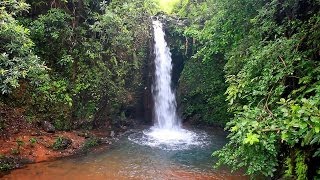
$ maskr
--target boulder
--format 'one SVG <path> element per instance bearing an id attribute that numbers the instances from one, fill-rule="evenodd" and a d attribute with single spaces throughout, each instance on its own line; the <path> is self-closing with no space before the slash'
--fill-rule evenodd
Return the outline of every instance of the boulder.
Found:
<path id="1" fill-rule="evenodd" d="M 61 148 L 64 149 L 68 148 L 72 143 L 72 140 L 69 138 L 64 137 L 61 144 Z"/>
<path id="2" fill-rule="evenodd" d="M 43 121 L 42 124 L 42 126 L 43 130 L 49 133 L 54 133 L 55 132 L 55 128 L 51 123 L 47 121 Z"/>

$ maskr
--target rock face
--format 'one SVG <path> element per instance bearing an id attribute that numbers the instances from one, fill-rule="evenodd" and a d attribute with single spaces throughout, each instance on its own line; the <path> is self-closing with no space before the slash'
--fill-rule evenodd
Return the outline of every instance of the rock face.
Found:
<path id="1" fill-rule="evenodd" d="M 178 17 L 173 15 L 168 15 L 162 12 L 157 13 L 154 17 L 153 15 L 152 19 L 156 20 L 155 19 L 161 20 L 159 21 L 163 22 L 165 27 L 168 25 L 166 24 L 173 24 L 174 26 L 178 26 L 183 27 L 188 25 L 189 23 L 187 19 L 185 18 Z"/>
<path id="2" fill-rule="evenodd" d="M 42 124 L 42 126 L 43 130 L 49 133 L 54 133 L 55 132 L 55 128 L 51 123 L 47 121 L 43 121 Z"/>

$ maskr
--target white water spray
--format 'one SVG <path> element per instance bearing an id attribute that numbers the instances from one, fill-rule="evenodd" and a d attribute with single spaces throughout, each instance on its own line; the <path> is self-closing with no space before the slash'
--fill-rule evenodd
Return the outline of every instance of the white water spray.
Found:
<path id="1" fill-rule="evenodd" d="M 154 37 L 155 69 L 155 80 L 153 86 L 153 90 L 152 92 L 155 104 L 154 113 L 154 117 L 155 127 L 160 128 L 158 129 L 176 130 L 180 129 L 180 121 L 176 113 L 176 102 L 175 95 L 172 90 L 171 85 L 172 60 L 170 51 L 165 40 L 165 34 L 163 30 L 162 23 L 158 21 L 153 21 Z"/>
<path id="2" fill-rule="evenodd" d="M 185 149 L 196 146 L 197 147 L 206 145 L 206 133 L 197 133 L 181 128 L 180 119 L 176 112 L 176 106 L 177 106 L 174 92 L 172 91 L 171 84 L 172 62 L 170 50 L 165 40 L 165 34 L 162 23 L 156 19 L 153 22 L 154 37 L 155 69 L 155 80 L 153 84 L 152 91 L 154 102 L 154 126 L 147 130 L 144 130 L 142 134 L 132 134 L 129 139 L 139 144 L 146 145 L 153 147 L 156 147 L 168 150 L 178 150 Z"/>

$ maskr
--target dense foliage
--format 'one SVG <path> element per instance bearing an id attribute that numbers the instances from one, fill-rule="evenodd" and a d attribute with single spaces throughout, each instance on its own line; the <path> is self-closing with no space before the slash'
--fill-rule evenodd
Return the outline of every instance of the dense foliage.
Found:
<path id="1" fill-rule="evenodd" d="M 19 78 L 25 78 L 30 77 L 34 74 L 40 71 L 45 67 L 41 65 L 38 57 L 33 53 L 32 49 L 34 45 L 33 41 L 30 38 L 30 31 L 26 28 L 19 24 L 19 23 L 14 17 L 22 13 L 28 9 L 28 4 L 22 2 L 10 1 L 2 1 L 0 4 L 0 54 L 0 79 L 1 83 L 0 85 L 2 94 L 10 93 L 15 88 L 19 86 Z"/>
<path id="2" fill-rule="evenodd" d="M 176 73 L 174 82 L 179 84 L 179 92 L 184 118 L 193 119 L 195 123 L 216 124 L 226 124 L 226 128 L 230 131 L 228 145 L 213 154 L 219 158 L 217 165 L 228 165 L 234 170 L 245 169 L 247 174 L 280 178 L 303 179 L 320 178 L 320 61 L 320 4 L 319 0 L 245 0 L 175 0 L 173 9 L 164 0 L 160 5 L 165 11 L 174 13 L 172 17 L 173 26 L 168 27 L 173 56 L 185 60 L 178 66 L 183 68 L 179 82 Z M 115 124 L 120 124 L 137 106 L 141 106 L 143 93 L 147 85 L 150 49 L 150 16 L 158 12 L 157 0 L 109 0 L 105 1 L 83 0 L 1 0 L 0 5 L 0 105 L 24 108 L 28 121 L 51 121 L 56 128 L 66 130 L 78 127 L 90 128 L 95 125 L 104 125 L 109 127 L 111 119 Z M 5 120 L 0 115 L 0 131 L 5 127 Z"/>
<path id="3" fill-rule="evenodd" d="M 224 63 L 222 58 L 217 57 L 216 61 L 202 61 L 198 58 L 194 57 L 186 61 L 180 80 L 179 89 L 181 101 L 183 111 L 183 117 L 190 120 L 194 124 L 220 125 L 220 126 L 225 124 L 229 117 L 227 110 L 227 104 L 225 101 L 225 97 L 224 93 L 226 89 L 226 85 L 224 82 L 224 78 L 223 67 Z"/>
<path id="4" fill-rule="evenodd" d="M 52 1 L 30 0 L 26 2 L 19 0 L 6 0 L 0 2 L 0 47 L 1 59 L 0 63 L 2 103 L 14 106 L 23 106 L 29 121 L 49 120 L 59 129 L 67 129 L 84 125 L 86 127 L 107 122 L 111 119 L 118 122 L 120 116 L 129 116 L 126 110 L 138 106 L 141 100 L 144 86 L 144 77 L 143 67 L 148 58 L 150 34 L 149 33 L 150 17 L 157 5 L 152 1 L 96 1 L 88 0 L 66 1 Z"/>
<path id="5" fill-rule="evenodd" d="M 206 52 L 213 50 L 204 48 L 202 42 L 203 42 L 199 34 L 205 21 L 209 18 L 212 13 L 212 9 L 208 6 L 206 2 L 198 3 L 188 3 L 188 1 L 180 1 L 175 9 L 176 14 L 171 17 L 175 20 L 171 20 L 169 28 L 169 39 L 173 39 L 170 45 L 173 55 L 173 59 L 175 62 L 178 54 L 184 59 L 184 66 L 179 79 L 178 90 L 179 99 L 183 118 L 194 124 L 211 125 L 215 125 L 224 126 L 231 116 L 227 111 L 227 105 L 225 92 L 227 87 L 225 80 L 224 66 L 226 62 L 222 53 L 218 53 Z M 216 59 L 213 61 L 209 60 L 211 59 Z"/>
<path id="6" fill-rule="evenodd" d="M 232 0 L 209 0 L 200 2 L 194 1 L 183 1 L 176 8 L 175 12 L 188 19 L 189 24 L 183 31 L 186 36 L 194 38 L 197 43 L 198 49 L 193 59 L 202 59 L 203 63 L 212 67 L 194 71 L 186 69 L 184 76 L 189 78 L 190 84 L 196 84 L 203 93 L 199 99 L 209 97 L 213 98 L 216 96 L 206 92 L 205 88 L 210 88 L 210 84 L 200 88 L 198 84 L 203 81 L 199 76 L 214 84 L 216 75 L 211 72 L 218 69 L 212 65 L 212 61 L 219 63 L 221 54 L 226 61 L 224 69 L 226 80 L 228 87 L 225 93 L 229 108 L 234 117 L 227 124 L 227 128 L 230 132 L 229 138 L 230 142 L 221 150 L 214 153 L 220 159 L 217 165 L 228 164 L 233 170 L 245 168 L 248 175 L 257 175 L 272 176 L 276 174 L 286 178 L 301 179 L 312 178 L 319 174 L 320 138 L 320 79 L 319 48 L 320 36 L 319 31 L 320 21 L 320 2 L 316 0 L 299 1 L 295 0 L 288 1 L 274 0 L 263 1 L 255 0 L 244 1 Z M 220 107 L 219 103 L 212 102 L 212 107 Z M 194 63 L 190 63 L 190 69 L 197 68 Z M 190 97 L 194 91 L 187 93 Z"/>

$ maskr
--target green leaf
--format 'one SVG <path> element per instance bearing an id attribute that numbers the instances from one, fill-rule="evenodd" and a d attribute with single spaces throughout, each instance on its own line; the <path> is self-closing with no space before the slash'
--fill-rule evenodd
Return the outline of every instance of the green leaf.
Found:
<path id="1" fill-rule="evenodd" d="M 320 131 L 320 127 L 318 126 L 316 126 L 314 127 L 315 133 L 319 133 Z"/>
<path id="2" fill-rule="evenodd" d="M 248 142 L 251 146 L 252 145 L 255 143 L 259 142 L 259 137 L 261 136 L 257 134 L 253 134 L 250 132 L 251 133 L 247 133 L 246 137 L 243 142 L 244 144 L 248 144 Z"/>

